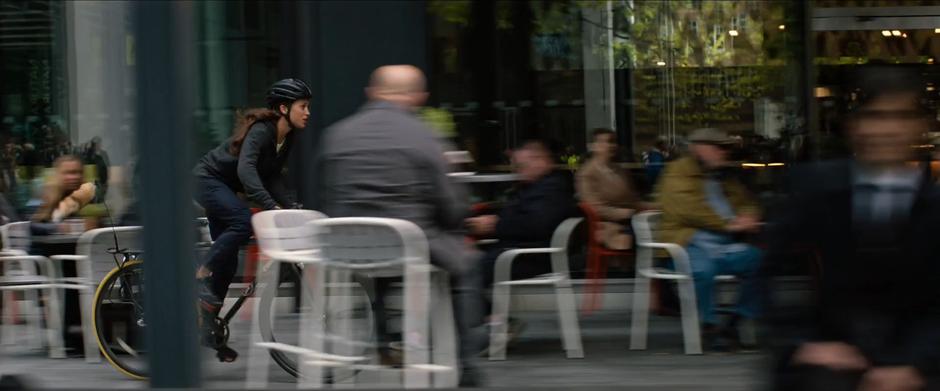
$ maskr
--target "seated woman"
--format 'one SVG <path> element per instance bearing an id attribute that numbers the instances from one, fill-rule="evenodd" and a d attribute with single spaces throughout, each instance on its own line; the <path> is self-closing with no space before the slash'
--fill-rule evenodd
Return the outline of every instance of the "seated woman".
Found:
<path id="1" fill-rule="evenodd" d="M 66 227 L 61 223 L 76 214 L 82 208 L 93 201 L 96 195 L 96 185 L 90 182 L 83 183 L 83 165 L 81 159 L 72 155 L 65 155 L 55 160 L 53 167 L 55 172 L 52 178 L 44 185 L 41 203 L 32 219 L 31 230 L 34 235 L 47 235 L 64 232 Z"/>
<path id="2" fill-rule="evenodd" d="M 54 174 L 43 186 L 40 205 L 34 214 L 30 225 L 32 236 L 43 236 L 61 233 L 68 233 L 69 229 L 63 222 L 67 219 L 75 216 L 77 212 L 96 198 L 96 185 L 90 182 L 83 183 L 84 165 L 79 157 L 71 155 L 63 155 L 53 162 Z M 79 355 L 83 354 L 82 334 L 69 331 L 81 324 L 78 296 L 75 290 L 68 290 L 65 294 L 64 320 L 67 327 L 63 327 L 63 336 L 67 350 Z M 75 254 L 76 242 L 49 243 L 33 239 L 30 254 L 48 256 L 63 254 Z M 75 263 L 67 262 L 61 264 L 62 277 L 73 277 L 77 275 Z"/>
<path id="3" fill-rule="evenodd" d="M 610 129 L 600 128 L 594 130 L 592 142 L 590 146 L 591 156 L 577 173 L 576 186 L 580 201 L 590 205 L 602 221 L 597 233 L 599 241 L 610 249 L 624 250 L 632 248 L 632 231 L 630 225 L 630 219 L 640 206 L 640 200 L 626 171 L 619 168 L 613 162 L 618 146 L 615 140 L 615 133 Z"/>

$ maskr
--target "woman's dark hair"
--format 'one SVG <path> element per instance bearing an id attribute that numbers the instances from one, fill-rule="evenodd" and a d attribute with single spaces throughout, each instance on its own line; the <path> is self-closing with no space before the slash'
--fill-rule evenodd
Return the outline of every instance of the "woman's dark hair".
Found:
<path id="1" fill-rule="evenodd" d="M 233 132 L 234 135 L 229 146 L 229 152 L 235 156 L 239 155 L 243 143 L 251 127 L 257 122 L 262 121 L 277 120 L 279 116 L 277 112 L 273 110 L 265 108 L 251 108 L 237 111 L 235 117 L 235 124 Z"/>
<path id="2" fill-rule="evenodd" d="M 617 136 L 616 135 L 615 131 L 609 128 L 594 128 L 592 132 L 592 141 L 597 139 L 599 136 L 604 135 L 610 135 L 615 138 Z"/>

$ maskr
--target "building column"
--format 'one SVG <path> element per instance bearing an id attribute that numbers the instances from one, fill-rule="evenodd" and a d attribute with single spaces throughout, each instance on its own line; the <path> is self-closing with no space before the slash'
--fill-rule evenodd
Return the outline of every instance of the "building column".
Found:
<path id="1" fill-rule="evenodd" d="M 582 46 L 584 89 L 585 121 L 585 141 L 589 142 L 591 129 L 601 127 L 605 128 L 616 129 L 615 90 L 615 83 L 613 49 L 613 14 L 611 1 L 605 1 L 601 3 L 593 3 L 582 8 Z"/>

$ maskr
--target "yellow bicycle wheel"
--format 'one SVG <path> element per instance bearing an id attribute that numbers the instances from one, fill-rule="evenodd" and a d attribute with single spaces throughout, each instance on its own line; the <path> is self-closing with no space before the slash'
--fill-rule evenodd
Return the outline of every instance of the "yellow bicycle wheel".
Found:
<path id="1" fill-rule="evenodd" d="M 130 378 L 141 380 L 147 380 L 147 360 L 144 342 L 143 297 L 143 266 L 141 260 L 131 260 L 112 270 L 103 278 L 96 291 L 93 304 L 93 324 L 98 345 L 102 354 L 113 367 Z"/>

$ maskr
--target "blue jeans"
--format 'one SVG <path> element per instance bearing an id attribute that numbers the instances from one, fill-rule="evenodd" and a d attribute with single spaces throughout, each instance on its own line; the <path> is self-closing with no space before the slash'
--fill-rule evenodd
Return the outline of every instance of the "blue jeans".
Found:
<path id="1" fill-rule="evenodd" d="M 740 284 L 735 312 L 739 315 L 746 318 L 753 318 L 758 315 L 760 307 L 760 289 L 758 275 L 759 266 L 762 256 L 762 251 L 750 245 L 746 245 L 736 251 L 717 254 L 711 254 L 703 248 L 693 243 L 686 248 L 689 256 L 694 282 L 698 309 L 701 322 L 707 324 L 716 324 L 716 318 L 714 298 L 715 294 L 715 277 L 719 275 L 732 275 L 738 278 Z"/>
<path id="2" fill-rule="evenodd" d="M 240 199 L 232 189 L 218 179 L 206 177 L 197 177 L 196 199 L 205 210 L 213 243 L 203 264 L 212 274 L 210 278 L 210 288 L 213 294 L 221 299 L 225 297 L 229 286 L 237 272 L 238 262 L 238 255 L 240 247 L 248 243 L 252 234 L 251 221 L 251 213 L 248 204 Z"/>

